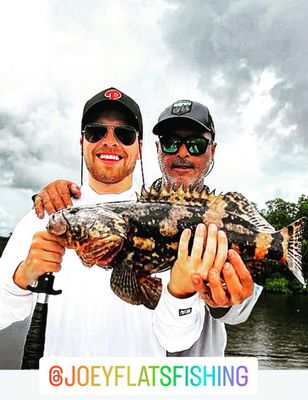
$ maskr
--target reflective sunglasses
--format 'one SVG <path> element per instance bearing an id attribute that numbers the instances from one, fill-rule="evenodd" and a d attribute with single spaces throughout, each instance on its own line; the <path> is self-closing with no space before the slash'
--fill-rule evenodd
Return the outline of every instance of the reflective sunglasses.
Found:
<path id="1" fill-rule="evenodd" d="M 138 135 L 137 131 L 134 127 L 127 125 L 111 125 L 95 123 L 90 123 L 92 124 L 87 124 L 82 132 L 86 140 L 91 143 L 95 143 L 106 137 L 108 132 L 108 128 L 112 128 L 114 137 L 121 143 L 126 146 L 130 146 L 135 142 Z"/>
<path id="2" fill-rule="evenodd" d="M 200 155 L 205 154 L 209 145 L 213 143 L 213 141 L 203 137 L 198 136 L 182 137 L 174 135 L 164 135 L 159 137 L 161 145 L 162 151 L 167 154 L 176 154 L 183 143 L 184 143 L 190 155 L 196 156 Z"/>

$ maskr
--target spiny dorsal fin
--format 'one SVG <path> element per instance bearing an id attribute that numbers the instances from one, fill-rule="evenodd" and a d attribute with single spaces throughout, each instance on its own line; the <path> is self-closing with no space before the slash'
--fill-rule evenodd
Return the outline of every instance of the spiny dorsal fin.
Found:
<path id="1" fill-rule="evenodd" d="M 168 189 L 163 185 L 158 189 L 153 183 L 148 191 L 143 185 L 140 196 L 138 196 L 138 202 L 146 202 L 167 203 L 181 205 L 187 205 L 198 206 L 207 205 L 216 199 L 215 190 L 210 192 L 208 187 L 204 186 L 201 190 L 195 189 L 186 189 L 183 185 L 179 186 L 181 187 Z"/>

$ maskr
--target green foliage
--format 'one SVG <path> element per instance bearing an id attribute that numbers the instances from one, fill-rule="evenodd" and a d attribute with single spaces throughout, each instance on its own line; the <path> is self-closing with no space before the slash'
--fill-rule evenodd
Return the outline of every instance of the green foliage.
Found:
<path id="1" fill-rule="evenodd" d="M 297 219 L 298 211 L 298 205 L 294 203 L 288 202 L 280 198 L 275 199 L 266 202 L 266 209 L 261 211 L 268 222 L 277 229 L 280 229 L 288 225 L 293 221 Z"/>
<path id="2" fill-rule="evenodd" d="M 274 273 L 271 277 L 267 278 L 264 285 L 265 290 L 272 292 L 285 294 L 289 294 L 292 292 L 291 291 L 288 286 L 289 283 L 287 279 L 283 277 L 278 273 Z"/>

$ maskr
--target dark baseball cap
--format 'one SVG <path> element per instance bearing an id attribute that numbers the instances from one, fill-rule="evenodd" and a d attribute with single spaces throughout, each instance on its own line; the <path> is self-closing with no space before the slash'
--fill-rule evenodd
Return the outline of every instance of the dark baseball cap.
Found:
<path id="1" fill-rule="evenodd" d="M 89 122 L 93 122 L 92 118 L 101 110 L 104 110 L 104 106 L 106 105 L 116 104 L 118 108 L 129 116 L 134 127 L 138 130 L 139 134 L 139 138 L 142 139 L 143 133 L 143 127 L 142 118 L 139 106 L 133 99 L 114 87 L 112 87 L 102 91 L 87 101 L 84 107 L 81 125 L 82 131 Z"/>
<path id="2" fill-rule="evenodd" d="M 172 123 L 174 122 L 178 123 L 180 118 L 192 121 L 194 121 L 198 127 L 198 128 L 202 127 L 206 130 L 211 133 L 213 140 L 215 139 L 215 129 L 213 120 L 207 107 L 197 102 L 189 100 L 178 100 L 170 106 L 165 109 L 160 115 L 158 119 L 158 123 L 154 126 L 153 131 L 154 135 L 168 134 L 168 128 L 172 127 Z"/>

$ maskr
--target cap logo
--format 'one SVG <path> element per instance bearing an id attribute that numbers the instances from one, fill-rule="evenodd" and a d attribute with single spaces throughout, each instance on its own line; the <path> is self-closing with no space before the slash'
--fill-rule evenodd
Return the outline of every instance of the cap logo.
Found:
<path id="1" fill-rule="evenodd" d="M 116 100 L 122 97 L 122 96 L 121 92 L 116 89 L 111 89 L 107 90 L 104 94 L 104 96 L 110 99 L 111 100 Z"/>
<path id="2" fill-rule="evenodd" d="M 182 100 L 175 102 L 172 106 L 172 114 L 177 115 L 182 115 L 187 113 L 191 111 L 192 105 L 192 101 L 186 100 Z"/>

